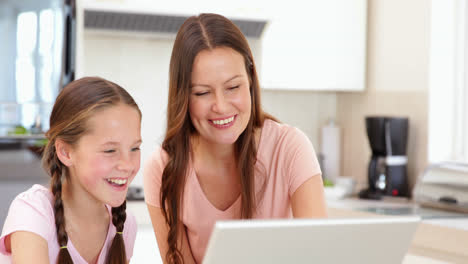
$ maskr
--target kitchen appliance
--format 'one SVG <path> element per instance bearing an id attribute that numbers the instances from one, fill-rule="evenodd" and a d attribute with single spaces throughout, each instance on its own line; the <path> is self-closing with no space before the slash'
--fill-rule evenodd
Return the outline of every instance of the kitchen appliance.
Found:
<path id="1" fill-rule="evenodd" d="M 381 199 L 383 195 L 409 197 L 407 178 L 407 158 L 406 154 L 408 131 L 408 119 L 397 117 L 384 117 L 374 116 L 372 117 L 366 117 L 366 129 L 372 153 L 368 168 L 368 188 L 359 193 L 359 198 L 370 199 Z"/>
<path id="2" fill-rule="evenodd" d="M 465 213 L 468 213 L 468 164 L 454 163 L 443 163 L 431 165 L 427 168 L 420 179 L 415 185 L 413 192 L 413 199 L 422 206 L 429 207 Z"/>

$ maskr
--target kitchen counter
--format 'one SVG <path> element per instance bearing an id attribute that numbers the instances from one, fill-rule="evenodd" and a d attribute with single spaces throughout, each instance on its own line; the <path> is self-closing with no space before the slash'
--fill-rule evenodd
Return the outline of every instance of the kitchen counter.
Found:
<path id="1" fill-rule="evenodd" d="M 423 220 L 419 226 L 415 234 L 408 253 L 405 257 L 403 264 L 439 264 L 468 263 L 468 231 L 463 228 L 458 228 L 458 226 L 463 227 L 468 224 L 468 219 L 450 219 L 455 222 L 452 228 L 436 222 L 444 219 L 435 219 Z M 135 244 L 134 256 L 131 263 L 162 263 L 158 250 L 157 243 L 153 233 L 150 219 L 144 202 L 136 202 L 132 201 L 127 203 L 127 210 L 133 213 L 137 219 L 138 229 L 137 240 Z M 339 201 L 328 201 L 328 212 L 330 218 L 351 218 L 374 217 L 386 217 L 386 216 L 371 212 L 364 212 L 353 209 L 350 203 L 360 203 L 360 201 L 346 200 Z M 379 203 L 379 205 L 387 206 L 391 206 L 392 203 Z M 402 201 L 397 203 L 402 205 L 406 202 Z"/>
<path id="2" fill-rule="evenodd" d="M 436 263 L 468 263 L 468 216 L 461 214 L 421 208 L 412 202 L 405 199 L 389 199 L 382 201 L 378 201 L 362 200 L 354 198 L 347 198 L 349 199 L 327 201 L 328 207 L 329 217 L 333 218 L 356 217 L 389 217 L 388 213 L 395 209 L 393 212 L 406 212 L 408 208 L 417 208 L 412 212 L 423 212 L 422 220 L 415 234 L 407 255 L 403 264 Z"/>

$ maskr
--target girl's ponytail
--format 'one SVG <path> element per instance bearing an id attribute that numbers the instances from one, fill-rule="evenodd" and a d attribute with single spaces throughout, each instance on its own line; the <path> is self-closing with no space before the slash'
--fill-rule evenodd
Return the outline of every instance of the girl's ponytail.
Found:
<path id="1" fill-rule="evenodd" d="M 59 160 L 56 154 L 55 144 L 55 140 L 50 140 L 46 148 L 44 155 L 44 166 L 48 171 L 52 177 L 51 183 L 51 187 L 54 198 L 54 213 L 57 237 L 60 248 L 57 260 L 57 264 L 74 264 L 67 248 L 68 236 L 65 229 L 65 220 L 63 202 L 62 197 L 62 182 L 63 166 Z"/>
<path id="2" fill-rule="evenodd" d="M 123 233 L 124 225 L 126 218 L 126 200 L 121 206 L 112 208 L 112 221 L 116 229 L 116 234 L 112 242 L 111 246 L 109 250 L 107 259 L 106 264 L 123 264 L 127 263 L 126 251 L 123 237 Z"/>

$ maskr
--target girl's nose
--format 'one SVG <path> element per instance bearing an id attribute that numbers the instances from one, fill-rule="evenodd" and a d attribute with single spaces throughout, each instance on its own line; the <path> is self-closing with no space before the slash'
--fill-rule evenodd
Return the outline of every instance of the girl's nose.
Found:
<path id="1" fill-rule="evenodd" d="M 122 154 L 117 168 L 120 170 L 125 171 L 129 171 L 133 169 L 133 164 L 130 155 Z"/>

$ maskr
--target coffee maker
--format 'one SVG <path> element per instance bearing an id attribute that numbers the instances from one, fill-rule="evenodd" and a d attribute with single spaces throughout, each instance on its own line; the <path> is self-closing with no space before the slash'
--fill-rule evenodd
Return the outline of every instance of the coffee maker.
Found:
<path id="1" fill-rule="evenodd" d="M 373 116 L 365 118 L 366 128 L 370 146 L 372 153 L 368 168 L 368 188 L 363 190 L 359 194 L 359 198 L 370 199 L 381 199 L 383 195 L 390 196 L 398 196 L 409 197 L 407 177 L 407 158 L 406 154 L 408 131 L 408 118 L 392 117 L 383 117 Z"/>

